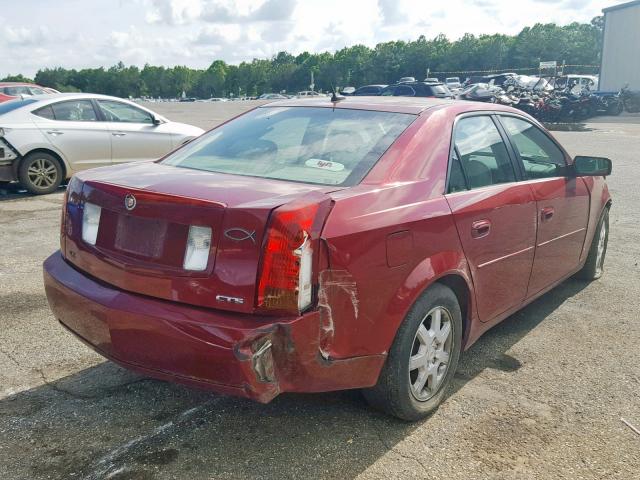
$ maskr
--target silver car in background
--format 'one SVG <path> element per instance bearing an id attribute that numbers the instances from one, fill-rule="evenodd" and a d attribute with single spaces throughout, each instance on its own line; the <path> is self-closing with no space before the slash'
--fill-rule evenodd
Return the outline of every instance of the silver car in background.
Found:
<path id="1" fill-rule="evenodd" d="M 30 192 L 40 194 L 52 192 L 66 179 L 71 177 L 75 172 L 91 168 L 128 162 L 158 159 L 178 146 L 202 134 L 204 130 L 190 125 L 173 122 L 135 103 L 115 97 L 91 94 L 54 94 L 21 98 L 0 104 L 0 181 L 17 181 Z"/>

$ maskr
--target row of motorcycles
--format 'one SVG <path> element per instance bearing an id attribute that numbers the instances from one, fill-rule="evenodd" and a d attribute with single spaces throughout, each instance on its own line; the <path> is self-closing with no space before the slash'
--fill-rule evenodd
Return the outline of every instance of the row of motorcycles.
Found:
<path id="1" fill-rule="evenodd" d="M 484 84 L 473 85 L 459 93 L 458 98 L 469 100 L 489 102 L 511 106 L 521 110 L 544 122 L 579 122 L 598 115 L 619 115 L 625 110 L 631 113 L 640 112 L 640 92 L 633 92 L 626 86 L 618 92 L 604 92 L 592 91 L 587 88 L 577 88 L 566 85 L 559 87 L 547 82 L 543 88 L 530 88 L 524 87 L 508 79 L 500 86 Z"/>

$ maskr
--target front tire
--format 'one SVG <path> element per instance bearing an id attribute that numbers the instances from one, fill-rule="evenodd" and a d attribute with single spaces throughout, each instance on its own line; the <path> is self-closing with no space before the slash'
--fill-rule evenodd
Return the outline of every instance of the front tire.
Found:
<path id="1" fill-rule="evenodd" d="M 609 211 L 607 207 L 604 212 L 600 220 L 592 241 L 587 258 L 583 267 L 576 275 L 580 279 L 591 281 L 600 278 L 604 271 L 604 263 L 608 244 L 609 226 Z"/>
<path id="2" fill-rule="evenodd" d="M 18 174 L 18 179 L 21 185 L 31 193 L 36 194 L 47 194 L 56 190 L 60 185 L 63 179 L 63 171 L 59 160 L 49 153 L 41 152 L 33 152 L 25 157 L 19 165 Z"/>
<path id="3" fill-rule="evenodd" d="M 436 283 L 423 293 L 412 307 L 399 328 L 377 383 L 374 387 L 362 391 L 370 405 L 398 418 L 408 421 L 415 421 L 425 417 L 437 409 L 444 399 L 456 369 L 461 350 L 462 336 L 462 322 L 461 311 L 456 296 L 450 288 Z"/>

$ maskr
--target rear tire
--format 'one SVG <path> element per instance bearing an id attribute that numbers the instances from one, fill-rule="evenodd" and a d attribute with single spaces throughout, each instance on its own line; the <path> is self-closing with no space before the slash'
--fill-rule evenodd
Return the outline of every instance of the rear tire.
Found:
<path id="1" fill-rule="evenodd" d="M 617 116 L 621 114 L 623 112 L 624 108 L 623 103 L 620 101 L 614 101 L 609 105 L 607 113 L 610 115 Z"/>
<path id="2" fill-rule="evenodd" d="M 415 421 L 425 417 L 435 411 L 445 398 L 456 369 L 461 349 L 462 337 L 462 320 L 460 307 L 453 291 L 446 286 L 436 283 L 423 293 L 412 307 L 399 328 L 377 383 L 374 387 L 362 391 L 370 405 L 398 418 L 408 421 Z"/>
<path id="3" fill-rule="evenodd" d="M 18 179 L 21 185 L 31 193 L 36 194 L 46 194 L 55 191 L 60 185 L 63 179 L 63 171 L 59 160 L 51 154 L 44 152 L 33 152 L 25 157 L 20 163 L 18 171 Z"/>
<path id="4" fill-rule="evenodd" d="M 602 215 L 594 235 L 585 264 L 581 270 L 576 275 L 577 278 L 590 281 L 595 280 L 601 277 L 604 271 L 604 264 L 608 242 L 609 226 L 609 211 L 607 207 Z"/>

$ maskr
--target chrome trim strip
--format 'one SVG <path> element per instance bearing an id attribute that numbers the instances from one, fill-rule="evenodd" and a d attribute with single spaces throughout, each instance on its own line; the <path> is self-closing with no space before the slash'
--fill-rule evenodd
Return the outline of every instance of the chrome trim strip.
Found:
<path id="1" fill-rule="evenodd" d="M 546 241 L 541 243 L 536 246 L 541 247 L 557 240 L 573 235 L 582 231 L 586 230 L 585 228 L 581 228 L 579 229 L 559 236 Z"/>
<path id="2" fill-rule="evenodd" d="M 511 253 L 506 255 L 489 261 L 478 265 L 478 268 L 482 268 L 484 267 L 500 261 L 528 251 L 533 249 L 534 247 L 535 246 L 531 246 L 516 252 Z"/>

